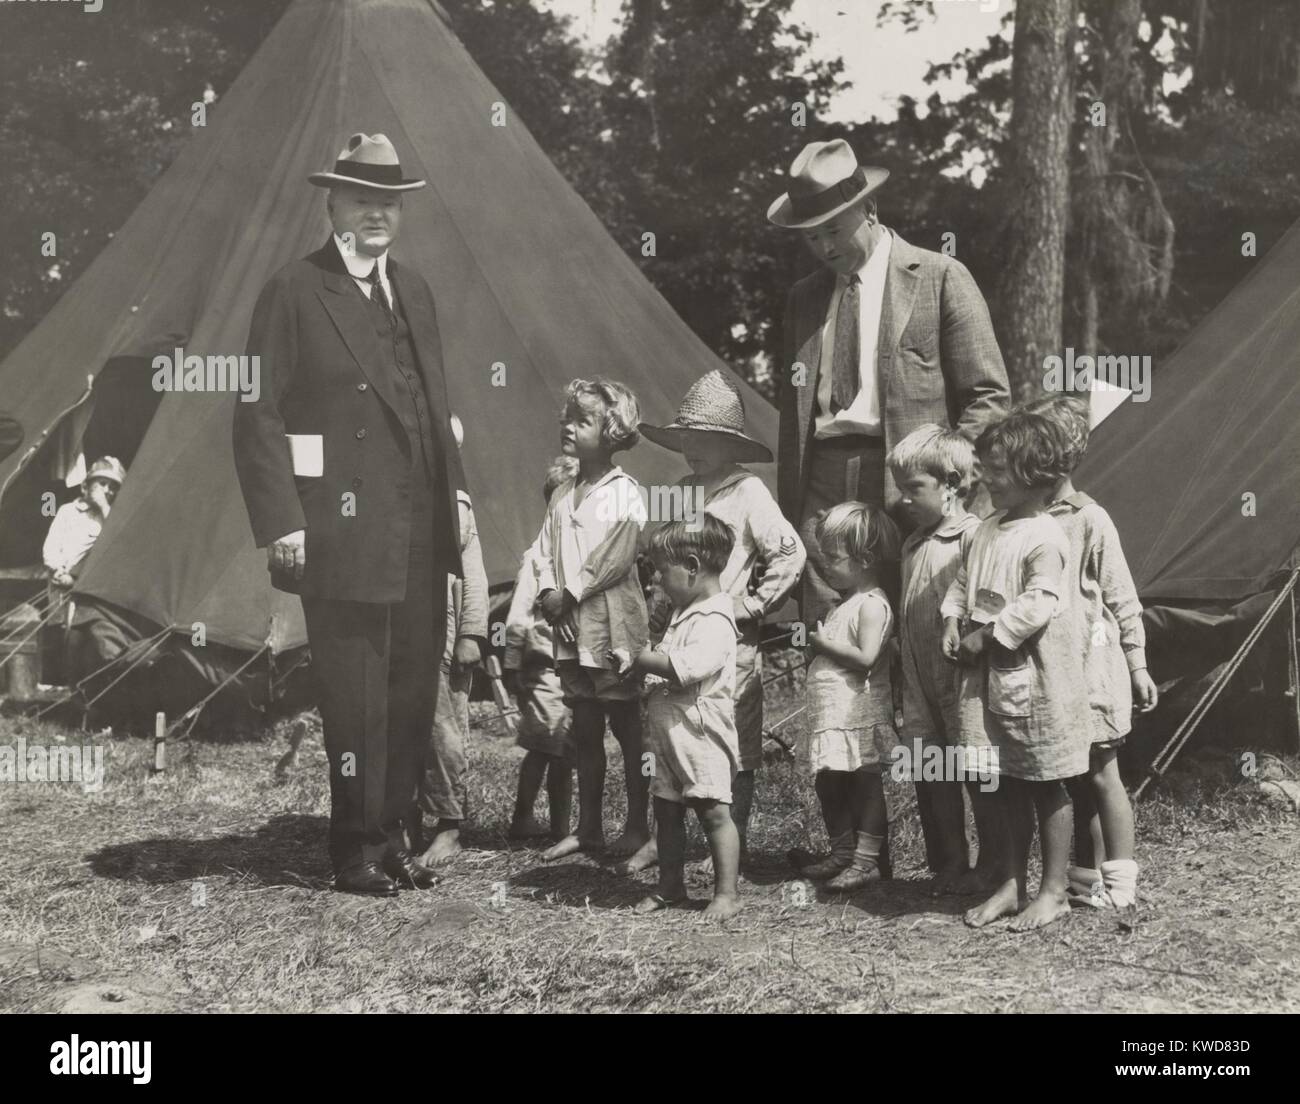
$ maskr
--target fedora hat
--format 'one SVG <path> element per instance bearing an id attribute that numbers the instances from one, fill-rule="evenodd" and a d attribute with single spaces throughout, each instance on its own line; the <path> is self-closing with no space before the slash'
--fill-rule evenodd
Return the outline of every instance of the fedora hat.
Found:
<path id="1" fill-rule="evenodd" d="M 783 228 L 800 229 L 818 225 L 835 217 L 879 188 L 890 175 L 887 169 L 869 166 L 860 166 L 852 149 L 842 138 L 829 141 L 809 143 L 796 157 L 790 168 L 788 190 L 770 206 L 767 215 L 770 222 Z"/>
<path id="2" fill-rule="evenodd" d="M 427 183 L 423 180 L 404 179 L 396 151 L 390 140 L 383 134 L 368 135 L 357 132 L 348 140 L 348 144 L 340 153 L 331 171 L 313 173 L 307 178 L 311 184 L 321 187 L 330 187 L 342 184 L 348 184 L 387 191 L 403 191 L 421 188 Z"/>
<path id="3" fill-rule="evenodd" d="M 737 462 L 770 462 L 773 458 L 770 448 L 744 434 L 745 417 L 742 396 L 721 370 L 716 369 L 699 378 L 689 389 L 673 422 L 665 427 L 642 423 L 637 427 L 645 438 L 670 450 L 681 453 L 691 434 L 708 435 L 728 443 L 729 458 Z"/>

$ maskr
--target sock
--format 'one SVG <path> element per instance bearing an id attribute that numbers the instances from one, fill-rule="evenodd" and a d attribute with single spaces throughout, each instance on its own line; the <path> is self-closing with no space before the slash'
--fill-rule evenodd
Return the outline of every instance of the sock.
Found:
<path id="1" fill-rule="evenodd" d="M 1136 905 L 1136 885 L 1139 865 L 1133 860 L 1109 860 L 1101 864 L 1101 874 L 1112 903 L 1117 909 Z"/>
<path id="2" fill-rule="evenodd" d="M 859 831 L 856 834 L 856 844 L 851 864 L 853 868 L 864 871 L 877 867 L 880 854 L 885 840 L 885 836 L 878 836 Z"/>

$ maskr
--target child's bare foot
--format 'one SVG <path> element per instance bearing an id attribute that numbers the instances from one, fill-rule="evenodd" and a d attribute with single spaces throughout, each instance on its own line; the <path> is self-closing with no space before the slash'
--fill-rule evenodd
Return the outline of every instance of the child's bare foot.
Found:
<path id="1" fill-rule="evenodd" d="M 550 836 L 550 830 L 530 815 L 523 819 L 517 819 L 512 822 L 508 832 L 508 840 L 519 841 Z"/>
<path id="2" fill-rule="evenodd" d="M 1018 915 L 1008 925 L 1009 930 L 1016 932 L 1024 932 L 1044 927 L 1070 913 L 1069 903 L 1064 893 L 1041 893 Z"/>
<path id="3" fill-rule="evenodd" d="M 632 874 L 658 864 L 658 853 L 656 840 L 652 837 L 632 856 L 615 866 L 616 873 L 623 874 Z"/>
<path id="4" fill-rule="evenodd" d="M 976 868 L 967 871 L 956 879 L 950 892 L 956 895 L 986 895 L 992 893 L 997 885 L 996 878 Z"/>
<path id="5" fill-rule="evenodd" d="M 614 841 L 607 847 L 607 853 L 612 856 L 619 857 L 629 857 L 634 855 L 644 847 L 651 839 L 646 829 L 638 829 L 629 827 Z"/>
<path id="6" fill-rule="evenodd" d="M 941 870 L 937 873 L 930 887 L 931 896 L 936 897 L 959 893 L 958 886 L 965 875 L 972 871 L 963 863 L 956 866 Z"/>
<path id="7" fill-rule="evenodd" d="M 634 914 L 646 914 L 670 908 L 683 906 L 690 903 L 690 899 L 684 894 L 679 897 L 668 898 L 657 893 L 653 893 L 644 898 L 633 907 Z"/>
<path id="8" fill-rule="evenodd" d="M 1018 913 L 1028 904 L 1027 899 L 1019 894 L 1016 881 L 1013 879 L 1005 882 L 982 904 L 967 911 L 963 917 L 965 923 L 974 928 L 980 928 L 1000 918 Z"/>
<path id="9" fill-rule="evenodd" d="M 425 852 L 422 859 L 425 866 L 434 866 L 447 863 L 462 851 L 459 829 L 450 828 L 437 832 L 429 848 Z"/>
<path id="10" fill-rule="evenodd" d="M 602 840 L 585 841 L 576 835 L 568 835 L 544 852 L 541 857 L 544 862 L 551 862 L 575 853 L 579 851 L 601 851 Z"/>
<path id="11" fill-rule="evenodd" d="M 719 922 L 724 921 L 736 915 L 743 906 L 739 897 L 731 894 L 716 894 L 704 910 L 704 920 L 711 922 Z"/>
<path id="12" fill-rule="evenodd" d="M 883 876 L 879 867 L 874 864 L 865 868 L 851 865 L 826 882 L 824 888 L 833 892 L 852 893 L 864 888 L 873 882 L 880 881 Z"/>

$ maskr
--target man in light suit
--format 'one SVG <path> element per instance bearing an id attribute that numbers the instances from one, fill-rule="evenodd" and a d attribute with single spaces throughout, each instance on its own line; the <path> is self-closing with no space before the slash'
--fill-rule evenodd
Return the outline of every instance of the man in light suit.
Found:
<path id="1" fill-rule="evenodd" d="M 338 891 L 393 897 L 400 887 L 429 888 L 439 879 L 408 851 L 403 824 L 412 806 L 432 718 L 446 619 L 447 574 L 461 575 L 457 494 L 465 482 L 450 426 L 439 334 L 432 293 L 421 275 L 394 262 L 387 251 L 400 230 L 402 193 L 425 183 L 404 179 L 396 152 L 386 136 L 356 134 L 328 172 L 311 174 L 310 183 L 329 189 L 326 207 L 334 232 L 320 250 L 279 270 L 263 290 L 254 311 L 247 352 L 260 358 L 262 385 L 258 402 L 235 402 L 233 441 L 237 471 L 256 543 L 266 547 L 274 586 L 301 595 L 330 768 L 331 810 L 329 848 Z"/>
<path id="2" fill-rule="evenodd" d="M 817 512 L 853 498 L 889 509 L 906 532 L 908 525 L 897 509 L 899 493 L 884 461 L 888 450 L 912 430 L 928 422 L 955 428 L 971 439 L 1005 413 L 1009 399 L 1007 377 L 984 299 L 967 269 L 954 258 L 912 246 L 880 224 L 872 195 L 888 177 L 888 170 L 861 166 L 846 141 L 812 142 L 796 158 L 790 170 L 788 191 L 772 204 L 767 216 L 774 225 L 799 231 L 822 267 L 794 285 L 788 297 L 784 321 L 779 403 L 778 500 L 784 512 L 799 529 L 809 554 L 800 599 L 803 621 L 812 626 L 839 599 L 823 578 L 814 531 Z"/>

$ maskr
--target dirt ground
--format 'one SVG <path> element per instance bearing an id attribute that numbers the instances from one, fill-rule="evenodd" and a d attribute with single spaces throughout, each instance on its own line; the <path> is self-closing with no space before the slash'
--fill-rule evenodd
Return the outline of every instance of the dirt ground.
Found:
<path id="1" fill-rule="evenodd" d="M 756 865 L 742 884 L 745 911 L 722 927 L 706 925 L 697 910 L 636 916 L 629 910 L 654 877 L 620 878 L 610 865 L 585 856 L 544 866 L 536 849 L 506 845 L 505 836 L 521 754 L 485 707 L 474 706 L 483 724 L 472 733 L 469 847 L 435 891 L 373 901 L 329 893 L 324 840 L 329 804 L 320 734 L 311 732 L 288 779 L 275 778 L 289 727 L 236 741 L 215 739 L 170 744 L 168 771 L 153 777 L 151 741 L 126 735 L 105 739 L 106 784 L 94 795 L 73 784 L 0 784 L 0 822 L 7 844 L 0 862 L 0 1011 L 656 1011 L 1215 1012 L 1300 1011 L 1300 821 L 1235 771 L 1235 749 L 1189 757 L 1168 784 L 1138 806 L 1141 922 L 1135 934 L 1120 935 L 1113 917 L 1086 909 L 1034 934 L 968 930 L 959 917 L 972 900 L 930 896 L 910 784 L 887 782 L 896 878 L 850 897 L 821 895 L 795 878 L 782 857 L 791 845 L 819 846 L 825 841 L 810 788 L 786 760 L 760 771 L 752 841 Z M 0 724 L 0 743 L 49 743 L 81 735 L 10 718 Z M 623 803 L 617 752 L 609 740 L 610 783 L 605 808 L 611 838 Z M 780 699 L 768 702 L 770 718 L 788 711 Z M 709 886 L 692 887 L 702 906 Z M 1296 778 L 1292 758 L 1277 766 Z M 705 853 L 696 829 L 692 854 Z"/>

